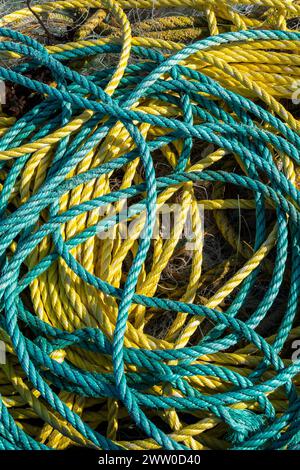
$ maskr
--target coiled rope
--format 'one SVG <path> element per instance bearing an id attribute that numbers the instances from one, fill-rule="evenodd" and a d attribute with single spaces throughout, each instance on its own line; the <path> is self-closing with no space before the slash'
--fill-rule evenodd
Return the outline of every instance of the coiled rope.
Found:
<path id="1" fill-rule="evenodd" d="M 232 10 L 233 30 L 218 35 L 216 14 L 228 9 L 225 2 L 212 2 L 207 14 L 216 34 L 187 45 L 161 39 L 132 36 L 130 24 L 122 8 L 131 8 L 131 2 L 104 1 L 56 2 L 33 7 L 39 14 L 57 8 L 77 8 L 87 4 L 112 11 L 120 32 L 108 38 L 84 39 L 93 27 L 86 25 L 75 42 L 45 47 L 32 38 L 5 26 L 31 15 L 29 9 L 9 15 L 2 20 L 0 52 L 11 61 L 22 58 L 27 60 L 0 67 L 0 79 L 29 90 L 36 103 L 18 119 L 2 112 L 0 152 L 1 338 L 6 344 L 6 362 L 1 368 L 0 448 L 5 449 L 62 449 L 72 445 L 111 449 L 217 449 L 298 448 L 300 439 L 299 365 L 285 351 L 292 340 L 299 337 L 297 318 L 300 283 L 299 222 L 299 123 L 296 113 L 279 100 L 290 98 L 292 86 L 299 74 L 300 32 L 262 29 L 235 31 L 242 16 Z M 179 252 L 187 253 L 181 236 L 190 214 L 194 237 L 185 277 L 175 282 L 165 275 Z M 152 237 L 159 207 L 175 201 L 181 203 L 180 217 L 166 241 L 160 233 Z M 205 225 L 212 212 L 218 237 L 226 241 L 227 253 L 222 260 L 207 266 Z M 87 74 L 81 69 L 94 57 L 120 57 L 117 66 Z M 227 217 L 223 210 L 253 218 L 252 245 L 237 224 L 240 219 Z M 132 236 L 122 238 L 122 225 L 134 221 Z M 281 11 L 284 2 L 268 1 L 259 3 Z M 271 332 L 263 330 L 264 322 L 275 316 L 275 326 Z M 168 326 L 157 335 L 153 327 L 168 318 Z M 299 6 L 293 4 L 283 18 L 298 14 Z M 38 73 L 45 69 L 51 73 L 49 80 L 40 80 Z M 140 8 L 148 8 L 152 2 L 139 2 Z M 199 203 L 204 209 L 204 220 L 198 212 Z M 164 2 L 159 7 L 174 6 L 174 2 Z M 202 10 L 207 2 L 196 3 Z"/>

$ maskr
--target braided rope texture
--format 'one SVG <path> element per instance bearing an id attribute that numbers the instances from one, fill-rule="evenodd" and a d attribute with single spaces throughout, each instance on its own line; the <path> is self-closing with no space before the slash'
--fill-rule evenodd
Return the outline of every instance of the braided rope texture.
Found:
<path id="1" fill-rule="evenodd" d="M 169 12 L 161 18 L 141 17 L 137 24 L 131 16 L 152 10 L 151 0 L 60 0 L 31 7 L 46 24 L 48 19 L 72 25 L 75 12 L 85 18 L 70 41 L 43 44 L 30 33 L 39 31 L 36 18 L 28 8 L 8 14 L 0 20 L 0 78 L 15 91 L 21 89 L 29 103 L 20 113 L 13 113 L 7 102 L 0 112 L 0 239 L 1 257 L 0 294 L 0 338 L 5 346 L 5 362 L 0 368 L 0 449 L 64 449 L 74 446 L 111 450 L 185 449 L 297 449 L 300 445 L 300 363 L 292 359 L 292 343 L 300 338 L 299 317 L 300 267 L 299 108 L 296 96 L 300 78 L 300 34 L 297 30 L 300 1 L 275 0 L 180 0 L 158 0 L 155 8 Z M 176 202 L 182 209 L 167 238 L 155 231 L 159 208 Z M 189 218 L 193 235 L 191 248 L 183 231 Z M 122 230 L 131 224 L 130 236 L 124 237 Z"/>

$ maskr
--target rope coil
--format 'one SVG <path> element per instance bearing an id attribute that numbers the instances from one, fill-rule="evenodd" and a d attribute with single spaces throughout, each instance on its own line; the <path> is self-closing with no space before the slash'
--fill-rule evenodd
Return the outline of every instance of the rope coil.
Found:
<path id="1" fill-rule="evenodd" d="M 6 16 L 0 25 L 0 52 L 12 61 L 23 57 L 10 67 L 0 66 L 0 78 L 39 97 L 33 106 L 16 120 L 2 111 L 0 145 L 1 338 L 6 344 L 6 361 L 0 372 L 0 446 L 4 449 L 61 449 L 73 445 L 107 449 L 196 449 L 219 448 L 250 449 L 291 449 L 299 447 L 299 364 L 286 356 L 287 345 L 300 334 L 297 319 L 300 282 L 299 221 L 299 121 L 295 112 L 279 100 L 290 97 L 291 78 L 299 75 L 300 33 L 295 31 L 242 28 L 240 15 L 229 13 L 241 30 L 218 34 L 215 13 L 227 9 L 225 2 L 211 2 L 207 16 L 216 34 L 186 45 L 160 39 L 132 37 L 131 26 L 122 8 L 130 8 L 131 2 L 86 2 L 112 12 L 121 29 L 117 38 L 81 39 L 95 27 L 95 17 L 74 43 L 44 46 L 33 38 L 7 27 L 13 18 L 29 16 L 28 10 Z M 227 255 L 221 262 L 206 265 L 205 221 L 213 219 L 216 233 L 226 241 Z M 180 218 L 165 241 L 160 234 L 153 238 L 158 208 L 175 201 L 181 204 Z M 86 75 L 80 64 L 103 55 L 119 58 L 118 65 Z M 189 257 L 186 277 L 175 284 L 166 274 L 180 252 Z M 250 240 L 226 214 L 242 212 L 254 220 Z M 194 252 L 187 254 L 181 238 L 189 214 L 194 235 Z M 55 6 L 74 8 L 78 2 L 70 1 L 34 6 L 38 14 Z M 169 323 L 161 335 L 155 335 L 150 326 L 167 318 Z M 134 231 L 129 238 L 122 238 L 122 224 L 134 223 Z M 271 337 L 263 328 L 265 321 L 276 315 Z M 270 0 L 261 4 L 280 10 L 283 2 Z M 41 81 L 39 73 L 45 68 L 52 77 Z M 204 221 L 198 213 L 199 203 L 204 208 Z M 291 6 L 293 16 L 298 10 L 297 2 Z M 39 417 L 42 426 L 30 422 Z M 202 189 L 211 191 L 211 197 L 205 196 Z M 278 310 L 283 288 L 284 302 Z M 110 231 L 113 237 L 100 236 Z M 139 6 L 148 8 L 147 0 Z M 95 16 L 102 22 L 103 13 Z"/>

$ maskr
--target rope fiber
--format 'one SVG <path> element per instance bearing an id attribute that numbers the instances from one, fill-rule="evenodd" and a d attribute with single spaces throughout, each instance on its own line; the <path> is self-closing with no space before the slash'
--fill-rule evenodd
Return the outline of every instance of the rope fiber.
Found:
<path id="1" fill-rule="evenodd" d="M 292 27 L 300 11 L 300 2 L 275 0 L 245 1 L 159 0 L 156 9 L 170 9 L 162 18 L 141 17 L 138 23 L 132 21 L 133 9 L 152 10 L 151 0 L 65 0 L 45 3 L 7 14 L 0 21 L 0 76 L 12 96 L 22 94 L 27 103 L 16 112 L 10 100 L 0 108 L 0 338 L 5 346 L 5 363 L 0 366 L 0 449 L 64 449 L 75 446 L 109 450 L 132 449 L 200 450 L 205 449 L 297 449 L 300 445 L 300 362 L 292 359 L 294 341 L 299 340 L 300 244 L 300 195 L 299 188 L 300 140 L 299 107 L 296 94 L 300 75 L 300 32 Z M 72 24 L 74 11 L 81 12 L 85 19 L 68 42 L 47 44 L 29 31 L 30 20 L 39 28 L 34 12 L 46 23 L 48 17 Z M 159 209 L 173 205 L 181 207 L 167 238 L 159 226 Z M 180 7 L 195 9 L 178 14 Z M 184 231 L 189 222 L 192 238 Z"/>

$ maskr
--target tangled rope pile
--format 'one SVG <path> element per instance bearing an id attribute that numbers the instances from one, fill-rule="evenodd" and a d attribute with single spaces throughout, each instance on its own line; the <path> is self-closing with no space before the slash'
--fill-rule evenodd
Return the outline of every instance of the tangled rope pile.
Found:
<path id="1" fill-rule="evenodd" d="M 260 1 L 259 6 L 271 7 L 273 19 L 279 10 L 282 30 L 261 29 L 247 30 L 254 22 L 223 2 L 187 2 L 187 6 L 205 10 L 212 35 L 187 45 L 153 37 L 133 37 L 125 11 L 137 2 L 105 0 L 75 2 L 69 0 L 34 7 L 38 14 L 59 8 L 67 10 L 88 4 L 111 12 L 119 26 L 119 35 L 84 40 L 104 16 L 101 9 L 88 19 L 73 42 L 46 46 L 8 26 L 33 14 L 29 9 L 5 17 L 0 24 L 0 54 L 10 65 L 0 65 L 0 78 L 25 92 L 31 107 L 18 117 L 9 115 L 9 102 L 0 115 L 1 238 L 0 335 L 6 346 L 6 360 L 0 370 L 0 448 L 5 449 L 62 449 L 75 445 L 106 449 L 298 449 L 300 442 L 299 362 L 291 360 L 290 343 L 300 336 L 297 320 L 300 279 L 299 116 L 290 99 L 300 74 L 300 32 L 287 30 L 287 19 L 300 12 L 300 4 L 292 1 L 284 11 L 282 1 Z M 159 208 L 168 203 L 179 203 L 182 211 L 167 240 L 159 233 L 153 238 Z M 207 247 L 212 236 L 225 241 L 221 260 L 207 260 Z M 87 73 L 91 59 L 104 56 L 112 67 Z M 233 28 L 219 35 L 217 19 L 222 13 L 232 19 Z M 183 234 L 187 218 L 191 218 L 193 250 L 189 250 Z M 184 275 L 168 276 L 177 259 L 186 260 Z M 131 237 L 122 237 L 122 229 L 134 221 Z M 213 223 L 215 235 L 208 233 L 207 223 Z M 171 6 L 174 2 L 161 1 L 159 7 Z M 151 8 L 147 0 L 137 6 Z M 199 212 L 199 204 L 204 208 L 204 219 Z"/>

